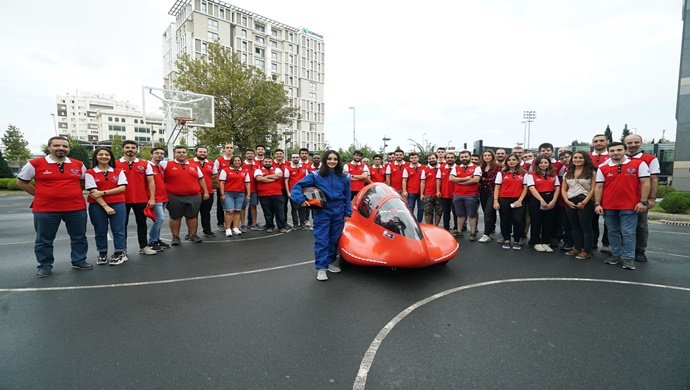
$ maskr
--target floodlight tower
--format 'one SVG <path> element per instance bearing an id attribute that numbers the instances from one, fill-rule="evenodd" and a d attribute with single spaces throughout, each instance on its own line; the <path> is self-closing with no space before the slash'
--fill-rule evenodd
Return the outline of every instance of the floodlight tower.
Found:
<path id="1" fill-rule="evenodd" d="M 526 146 L 528 150 L 530 146 L 530 132 L 531 122 L 535 121 L 536 119 L 536 111 L 523 111 L 523 120 L 528 123 L 527 124 Z"/>

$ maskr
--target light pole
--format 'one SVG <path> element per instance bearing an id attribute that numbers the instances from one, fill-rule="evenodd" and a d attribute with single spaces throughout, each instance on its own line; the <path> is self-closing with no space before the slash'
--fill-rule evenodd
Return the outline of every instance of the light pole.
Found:
<path id="1" fill-rule="evenodd" d="M 526 148 L 529 149 L 530 145 L 530 138 L 531 122 L 535 121 L 536 117 L 536 111 L 523 111 L 523 120 L 528 123 L 527 124 L 526 143 Z"/>
<path id="2" fill-rule="evenodd" d="M 427 143 L 426 142 L 426 133 L 423 133 L 423 140 L 422 138 L 423 144 L 422 143 L 423 147 L 423 148 L 422 152 L 426 152 Z"/>
<path id="3" fill-rule="evenodd" d="M 356 120 L 356 111 L 355 107 L 350 107 L 348 108 L 352 110 L 352 116 L 353 136 L 353 145 L 356 149 L 356 126 L 355 128 Z"/>
<path id="4" fill-rule="evenodd" d="M 385 154 L 386 152 L 387 142 L 391 140 L 391 138 L 389 138 L 384 135 L 382 139 L 383 141 L 383 153 Z"/>
<path id="5" fill-rule="evenodd" d="M 53 120 L 55 136 L 58 136 L 58 132 L 56 122 L 55 114 L 51 113 L 50 115 L 52 116 Z"/>

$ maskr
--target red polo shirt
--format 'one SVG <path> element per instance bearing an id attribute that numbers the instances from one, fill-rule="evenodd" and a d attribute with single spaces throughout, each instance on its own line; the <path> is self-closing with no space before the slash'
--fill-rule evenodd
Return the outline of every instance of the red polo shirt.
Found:
<path id="1" fill-rule="evenodd" d="M 125 193 L 126 203 L 147 203 L 149 199 L 149 194 L 147 176 L 153 176 L 153 169 L 148 161 L 137 158 L 131 163 L 127 162 L 123 157 L 116 162 L 116 168 L 123 170 L 127 178 L 128 184 Z"/>
<path id="2" fill-rule="evenodd" d="M 615 210 L 633 210 L 641 198 L 641 186 L 639 178 L 650 177 L 649 169 L 646 163 L 640 159 L 630 159 L 626 157 L 625 161 L 621 165 L 616 164 L 610 160 L 606 163 L 601 165 L 597 172 L 596 183 L 604 183 L 601 205 L 604 209 Z"/>
<path id="3" fill-rule="evenodd" d="M 85 189 L 90 190 L 95 189 L 99 191 L 105 191 L 112 190 L 122 185 L 127 185 L 127 179 L 125 173 L 120 169 L 114 169 L 110 167 L 107 171 L 102 171 L 97 166 L 86 171 L 85 176 Z M 125 202 L 125 192 L 121 192 L 113 195 L 104 195 L 103 200 L 108 204 Z M 87 199 L 88 203 L 96 203 L 96 200 L 89 196 Z"/>
<path id="4" fill-rule="evenodd" d="M 86 206 L 84 199 L 81 181 L 84 180 L 86 170 L 84 165 L 80 160 L 66 158 L 61 165 L 56 162 L 49 155 L 28 161 L 19 173 L 18 178 L 26 182 L 35 181 L 34 199 L 32 206 L 33 212 L 63 212 L 84 210 Z"/>
<path id="5" fill-rule="evenodd" d="M 168 202 L 168 198 L 164 180 L 162 168 L 158 165 L 154 165 L 152 161 L 151 163 L 155 186 L 155 194 L 154 198 L 156 203 L 163 203 Z"/>
<path id="6" fill-rule="evenodd" d="M 384 166 L 374 167 L 376 166 L 373 166 L 369 167 L 370 176 L 370 180 L 373 182 L 385 183 L 386 168 Z"/>
<path id="7" fill-rule="evenodd" d="M 450 172 L 450 176 L 453 176 L 462 178 L 476 176 L 481 178 L 482 174 L 481 169 L 479 166 L 472 164 L 467 165 L 455 164 Z M 454 185 L 453 194 L 457 196 L 473 196 L 479 194 L 479 182 L 469 185 L 464 185 L 457 183 L 450 183 Z"/>
<path id="8" fill-rule="evenodd" d="M 405 164 L 403 160 L 399 166 L 395 161 L 387 165 L 386 170 L 386 176 L 390 175 L 390 186 L 398 191 L 402 191 L 402 179 L 403 169 Z"/>
<path id="9" fill-rule="evenodd" d="M 456 164 L 449 165 L 444 163 L 438 170 L 436 178 L 441 180 L 441 198 L 452 199 L 455 185 L 455 184 L 449 181 L 451 172 L 455 169 Z"/>
<path id="10" fill-rule="evenodd" d="M 233 167 L 231 168 L 226 167 L 221 170 L 219 174 L 218 181 L 220 182 L 224 182 L 224 192 L 239 192 L 246 193 L 245 184 L 250 182 L 249 171 L 245 167 L 241 167 L 238 169 Z"/>
<path id="11" fill-rule="evenodd" d="M 555 192 L 556 187 L 560 187 L 560 183 L 558 177 L 555 175 L 547 176 L 543 175 L 539 175 L 534 172 L 531 172 L 525 176 L 523 183 L 529 187 L 534 186 L 538 193 L 542 193 Z"/>
<path id="12" fill-rule="evenodd" d="M 203 192 L 199 183 L 199 179 L 203 179 L 204 176 L 198 166 L 187 161 L 181 163 L 175 160 L 170 160 L 159 163 L 163 170 L 166 189 L 168 193 L 178 196 L 188 196 L 199 195 Z"/>
<path id="13" fill-rule="evenodd" d="M 437 173 L 439 169 L 438 163 L 435 167 L 428 165 L 424 166 L 422 171 L 420 175 L 420 182 L 421 180 L 425 181 L 425 187 L 423 190 L 424 196 L 436 196 L 436 181 Z"/>
<path id="14" fill-rule="evenodd" d="M 353 161 L 348 163 L 343 166 L 343 171 L 351 175 L 360 175 L 365 172 L 369 173 L 368 167 L 361 162 L 357 163 Z M 351 185 L 351 191 L 360 191 L 364 186 L 364 180 L 356 180 L 350 179 Z"/>
<path id="15" fill-rule="evenodd" d="M 500 186 L 499 198 L 518 198 L 522 195 L 525 174 L 520 172 L 520 174 L 509 172 L 499 172 L 496 176 L 495 184 Z"/>
<path id="16" fill-rule="evenodd" d="M 273 182 L 265 183 L 257 181 L 257 188 L 258 196 L 273 196 L 282 195 L 282 187 L 284 184 L 284 178 L 281 174 L 281 176 Z M 281 169 L 276 167 L 271 168 L 270 170 L 262 167 L 255 170 L 253 175 L 255 178 L 259 176 L 267 176 L 275 174 L 279 172 L 282 173 Z"/>
<path id="17" fill-rule="evenodd" d="M 214 173 L 214 169 L 215 163 L 208 160 L 201 161 L 196 157 L 188 159 L 189 162 L 198 166 L 203 174 L 206 187 L 209 192 L 212 192 L 213 188 L 213 184 L 212 177 Z"/>
<path id="18" fill-rule="evenodd" d="M 406 193 L 411 194 L 420 194 L 421 190 L 421 174 L 424 170 L 424 166 L 418 163 L 416 167 L 411 165 L 413 164 L 409 163 L 404 166 L 402 175 L 403 179 L 407 179 Z"/>
<path id="19" fill-rule="evenodd" d="M 310 173 L 309 167 L 304 165 L 298 164 L 296 167 L 290 164 L 283 169 L 284 175 L 284 179 L 288 179 L 288 184 L 290 191 L 294 185 L 308 174 Z"/>

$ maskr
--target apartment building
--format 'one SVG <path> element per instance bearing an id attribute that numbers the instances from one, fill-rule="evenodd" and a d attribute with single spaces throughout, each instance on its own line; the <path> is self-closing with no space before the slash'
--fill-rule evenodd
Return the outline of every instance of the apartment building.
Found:
<path id="1" fill-rule="evenodd" d="M 226 3 L 214 0 L 176 0 L 169 12 L 176 20 L 167 27 L 163 35 L 164 88 L 172 90 L 176 71 L 175 62 L 179 55 L 187 54 L 194 58 L 203 58 L 210 42 L 217 42 L 235 52 L 244 64 L 260 68 L 270 77 L 274 77 L 283 84 L 291 105 L 299 109 L 300 116 L 291 124 L 280 129 L 283 133 L 282 148 L 305 147 L 311 150 L 322 150 L 325 146 L 324 122 L 325 116 L 324 88 L 325 74 L 325 44 L 322 36 L 305 28 L 296 28 Z"/>

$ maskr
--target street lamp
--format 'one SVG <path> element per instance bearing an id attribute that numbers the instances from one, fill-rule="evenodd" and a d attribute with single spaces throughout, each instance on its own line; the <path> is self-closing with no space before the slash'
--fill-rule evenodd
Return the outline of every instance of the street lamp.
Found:
<path id="1" fill-rule="evenodd" d="M 383 141 L 383 152 L 385 155 L 386 151 L 386 147 L 388 146 L 387 142 L 391 140 L 391 138 L 389 138 L 384 135 L 382 139 Z"/>
<path id="2" fill-rule="evenodd" d="M 353 145 L 356 149 L 356 129 L 355 124 L 356 116 L 355 118 L 356 112 L 356 111 L 355 107 L 350 107 L 348 108 L 352 110 L 352 117 L 353 135 Z"/>
<path id="3" fill-rule="evenodd" d="M 52 116 L 53 120 L 55 136 L 58 136 L 58 132 L 56 123 L 56 119 L 55 114 L 51 113 L 50 115 Z"/>
<path id="4" fill-rule="evenodd" d="M 530 132 L 531 122 L 535 121 L 536 117 L 536 111 L 523 111 L 523 119 L 526 123 L 527 121 L 526 143 L 526 148 L 529 149 L 530 145 Z"/>

